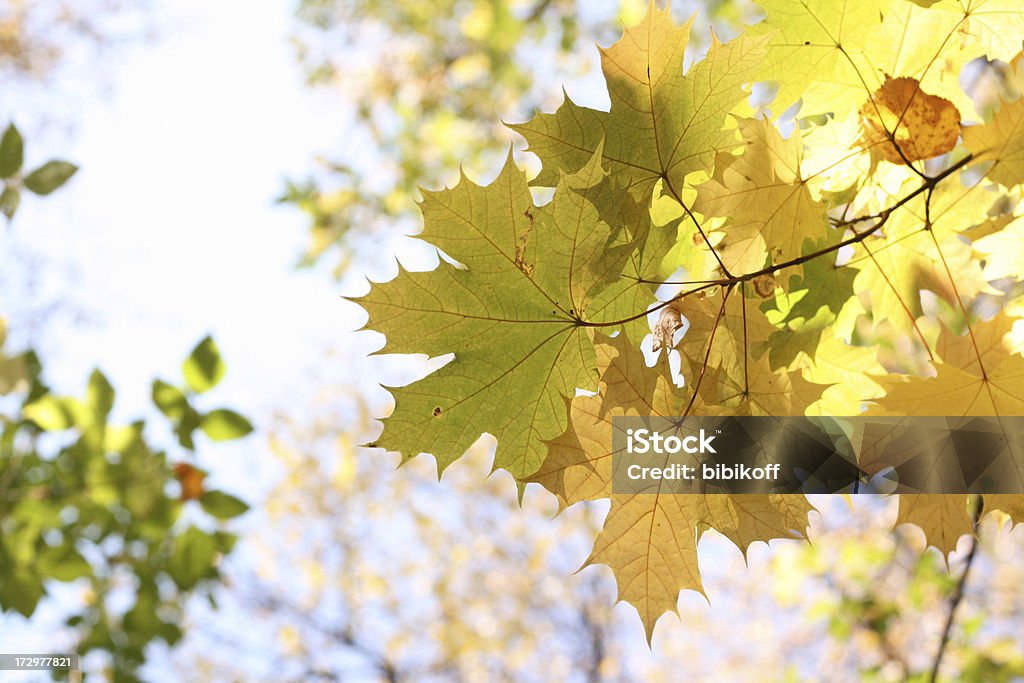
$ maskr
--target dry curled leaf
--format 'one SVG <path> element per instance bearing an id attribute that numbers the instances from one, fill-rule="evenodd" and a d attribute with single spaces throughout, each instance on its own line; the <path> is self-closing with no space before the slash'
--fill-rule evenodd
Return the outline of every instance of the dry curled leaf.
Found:
<path id="1" fill-rule="evenodd" d="M 179 497 L 180 501 L 196 500 L 200 498 L 204 491 L 204 481 L 206 473 L 198 469 L 187 463 L 178 463 L 174 465 L 174 474 L 181 487 L 181 491 Z"/>
<path id="2" fill-rule="evenodd" d="M 959 136 L 961 119 L 959 110 L 947 99 L 925 93 L 916 79 L 907 77 L 895 78 L 887 77 L 884 83 L 860 109 L 864 129 L 863 140 L 865 146 L 880 154 L 887 161 L 897 164 L 932 158 L 952 150 Z"/>
<path id="3" fill-rule="evenodd" d="M 656 352 L 663 348 L 671 348 L 674 346 L 673 341 L 673 337 L 675 333 L 684 326 L 680 311 L 673 306 L 666 306 L 662 310 L 658 320 L 652 331 L 654 339 L 653 338 L 652 350 Z"/>

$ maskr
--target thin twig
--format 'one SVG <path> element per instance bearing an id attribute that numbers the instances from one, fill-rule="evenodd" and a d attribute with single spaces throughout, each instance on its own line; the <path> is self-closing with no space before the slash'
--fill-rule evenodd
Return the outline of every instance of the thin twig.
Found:
<path id="1" fill-rule="evenodd" d="M 979 545 L 976 533 L 970 536 L 970 546 L 965 561 L 963 571 L 950 598 L 946 621 L 943 628 L 939 645 L 934 658 L 929 678 L 930 683 L 937 683 L 938 675 L 950 637 L 957 609 L 964 597 L 966 586 Z M 981 499 L 977 496 L 973 496 L 971 501 L 974 506 L 973 518 L 976 529 L 982 509 Z"/>
<path id="2" fill-rule="evenodd" d="M 622 325 L 641 318 L 694 294 L 717 286 L 730 287 L 742 282 L 750 281 L 760 276 L 773 274 L 781 270 L 804 264 L 822 256 L 836 252 L 845 247 L 862 242 L 882 228 L 895 210 L 905 205 L 923 193 L 930 191 L 942 181 L 966 166 L 973 159 L 973 155 L 968 155 L 936 176 L 931 176 L 917 188 L 880 214 L 874 224 L 862 233 L 854 231 L 854 235 L 837 243 L 779 264 L 771 265 L 756 271 L 737 276 L 727 276 L 715 282 L 711 282 L 680 293 L 669 299 L 638 313 L 618 320 L 603 322 L 593 322 L 582 320 L 575 320 L 576 325 L 586 327 L 608 327 Z M 637 279 L 638 282 L 646 282 L 652 284 L 665 284 L 660 281 L 652 281 Z M 852 221 L 856 223 L 867 219 L 862 218 Z"/>

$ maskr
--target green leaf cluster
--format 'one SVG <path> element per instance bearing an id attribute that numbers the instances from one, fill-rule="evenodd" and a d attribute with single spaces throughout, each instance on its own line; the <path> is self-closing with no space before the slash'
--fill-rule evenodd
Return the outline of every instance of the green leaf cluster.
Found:
<path id="1" fill-rule="evenodd" d="M 9 220 L 13 218 L 21 203 L 22 191 L 26 190 L 38 196 L 46 196 L 60 188 L 75 175 L 78 169 L 75 165 L 63 160 L 51 160 L 30 171 L 24 172 L 24 140 L 13 123 L 8 125 L 0 141 L 0 178 L 3 182 L 3 189 L 0 193 L 0 212 Z"/>
<path id="2" fill-rule="evenodd" d="M 31 616 L 56 582 L 77 582 L 88 588 L 88 598 L 67 615 L 66 624 L 80 634 L 77 652 L 107 651 L 120 681 L 138 680 L 135 672 L 145 659 L 145 650 L 154 640 L 173 645 L 182 637 L 185 602 L 194 592 L 211 596 L 220 576 L 219 565 L 236 541 L 222 523 L 247 512 L 248 505 L 234 495 L 203 487 L 202 472 L 182 458 L 188 451 L 165 451 L 150 435 L 146 420 L 124 424 L 114 421 L 116 390 L 100 370 L 92 372 L 82 397 L 58 395 L 45 384 L 38 356 L 28 351 L 13 358 L 0 354 L 4 392 L 17 401 L 17 408 L 3 412 L 0 433 L 0 610 Z M 155 402 L 182 436 L 181 419 L 195 412 L 198 426 L 216 440 L 239 438 L 253 430 L 247 419 L 225 408 L 200 414 L 191 406 L 192 393 L 158 382 L 154 384 Z M 185 361 L 185 367 L 215 368 L 215 374 L 201 374 L 203 392 L 212 388 L 225 372 L 214 342 L 207 337 Z M 126 575 L 132 577 L 127 608 L 121 595 Z M 194 445 L 189 438 L 178 442 L 190 451 Z M 197 510 L 184 515 L 190 504 Z"/>
<path id="3" fill-rule="evenodd" d="M 153 381 L 151 394 L 154 405 L 171 421 L 180 445 L 188 450 L 195 449 L 194 434 L 198 428 L 211 440 L 222 441 L 237 439 L 249 435 L 253 430 L 251 423 L 243 416 L 227 408 L 219 408 L 203 413 L 194 406 L 194 398 L 211 390 L 223 379 L 226 369 L 217 346 L 211 337 L 206 336 L 192 351 L 183 363 L 182 372 L 184 382 L 183 386 L 176 386 L 159 379 Z"/>

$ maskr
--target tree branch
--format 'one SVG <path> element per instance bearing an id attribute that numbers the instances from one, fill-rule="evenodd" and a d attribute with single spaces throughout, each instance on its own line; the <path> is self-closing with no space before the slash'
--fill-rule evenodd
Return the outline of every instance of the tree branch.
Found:
<path id="1" fill-rule="evenodd" d="M 937 683 L 939 672 L 950 637 L 957 610 L 964 597 L 966 586 L 978 548 L 978 539 L 976 534 L 972 534 L 970 538 L 970 547 L 966 557 L 963 571 L 949 600 L 947 616 L 941 635 L 939 646 L 934 657 L 928 680 L 932 683 Z M 976 495 L 971 497 L 971 502 L 974 507 L 973 518 L 976 529 L 981 514 L 982 508 L 980 497 Z"/>
<path id="2" fill-rule="evenodd" d="M 622 325 L 633 321 L 666 307 L 691 295 L 718 286 L 731 286 L 802 264 L 838 251 L 843 248 L 862 242 L 882 228 L 894 211 L 924 193 L 933 190 L 939 183 L 964 167 L 974 159 L 974 155 L 967 155 L 936 176 L 927 177 L 923 184 L 876 216 L 867 216 L 850 220 L 846 227 L 868 220 L 876 219 L 875 224 L 863 232 L 854 231 L 854 235 L 835 244 L 778 264 L 770 265 L 756 271 L 737 276 L 727 276 L 715 281 L 709 281 L 702 285 L 680 293 L 669 299 L 636 314 L 619 320 L 604 322 L 591 322 L 577 319 L 576 324 L 585 327 L 606 327 Z M 670 282 L 641 279 L 637 278 L 637 282 L 662 285 Z M 710 248 L 710 242 L 701 230 L 702 235 Z"/>

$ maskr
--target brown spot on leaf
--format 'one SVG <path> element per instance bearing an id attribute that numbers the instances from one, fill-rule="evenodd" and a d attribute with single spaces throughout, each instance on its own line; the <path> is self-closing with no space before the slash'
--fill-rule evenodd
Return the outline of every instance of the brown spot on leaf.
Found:
<path id="1" fill-rule="evenodd" d="M 770 274 L 766 274 L 753 278 L 752 283 L 755 292 L 760 298 L 765 299 L 773 297 L 775 289 L 775 278 Z"/>
<path id="2" fill-rule="evenodd" d="M 441 407 L 439 406 L 435 406 L 432 412 L 432 416 L 436 417 L 440 416 L 443 412 Z"/>
<path id="3" fill-rule="evenodd" d="M 529 228 L 522 234 L 517 236 L 515 248 L 514 265 L 528 277 L 531 278 L 534 270 L 534 265 L 526 262 L 526 251 L 530 235 L 534 226 L 534 217 L 530 209 L 524 210 L 524 215 L 529 221 Z"/>

